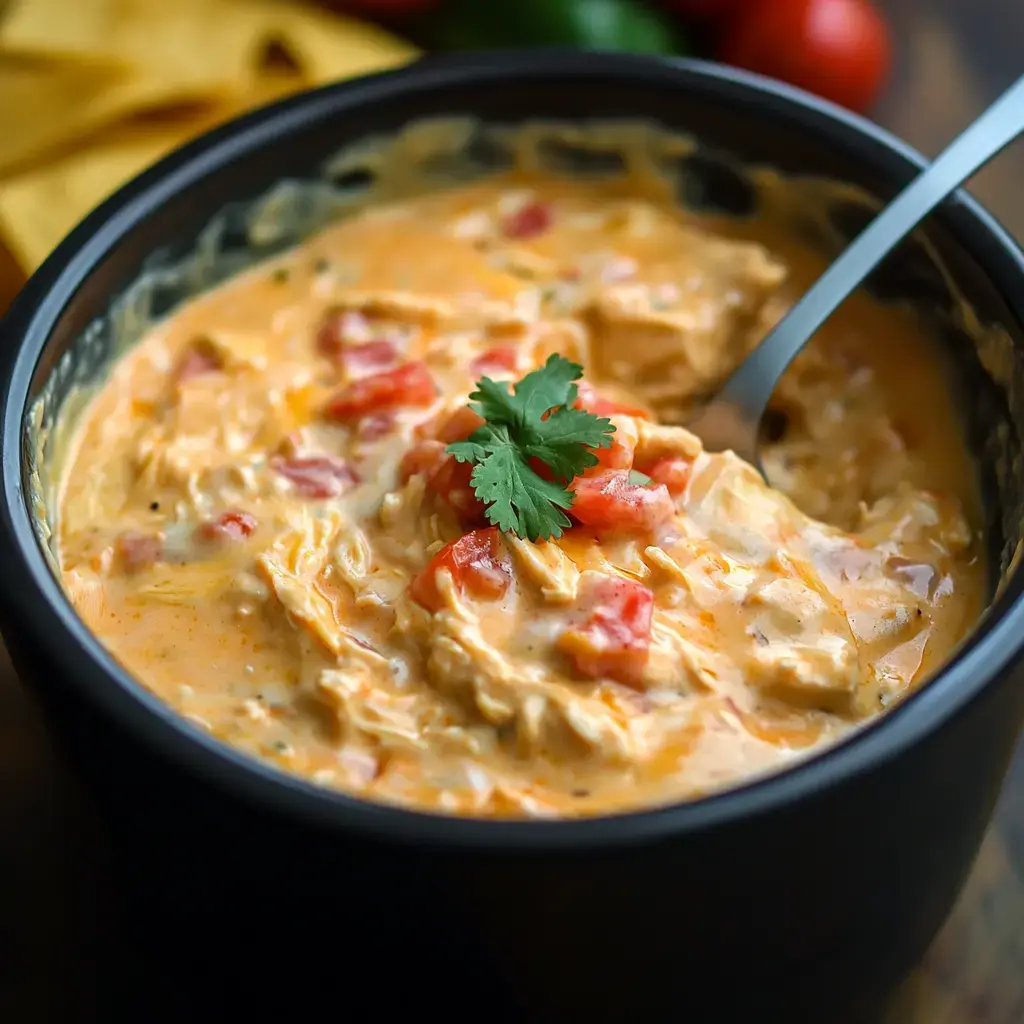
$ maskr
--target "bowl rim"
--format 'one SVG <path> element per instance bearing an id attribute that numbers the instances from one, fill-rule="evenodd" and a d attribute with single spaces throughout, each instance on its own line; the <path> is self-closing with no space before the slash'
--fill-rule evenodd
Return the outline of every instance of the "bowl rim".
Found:
<path id="1" fill-rule="evenodd" d="M 117 191 L 71 232 L 25 285 L 0 327 L 0 399 L 3 499 L 0 503 L 0 557 L 6 569 L 0 595 L 6 629 L 31 639 L 26 646 L 46 647 L 80 697 L 167 764 L 230 797 L 325 830 L 423 847 L 534 855 L 556 850 L 597 852 L 691 835 L 779 811 L 881 767 L 941 727 L 989 687 L 1024 648 L 1024 597 L 1014 596 L 986 630 L 900 706 L 866 724 L 840 742 L 787 769 L 693 801 L 593 818 L 545 820 L 514 820 L 453 817 L 367 801 L 285 773 L 218 740 L 189 723 L 124 670 L 79 619 L 50 570 L 31 525 L 22 475 L 21 439 L 35 367 L 59 317 L 111 248 L 166 199 L 250 152 L 272 144 L 279 135 L 385 98 L 443 87 L 508 80 L 620 76 L 638 84 L 704 91 L 760 110 L 767 119 L 802 122 L 806 129 L 865 151 L 861 156 L 891 178 L 882 165 L 887 160 L 907 175 L 927 163 L 919 153 L 873 123 L 800 90 L 757 75 L 701 61 L 550 48 L 427 56 L 403 68 L 341 82 L 284 99 L 221 126 L 181 147 Z M 998 222 L 972 198 L 959 191 L 936 215 L 960 220 L 958 235 L 994 282 L 1015 319 L 1024 323 L 1024 299 L 1014 299 L 1024 275 L 1024 256 Z"/>

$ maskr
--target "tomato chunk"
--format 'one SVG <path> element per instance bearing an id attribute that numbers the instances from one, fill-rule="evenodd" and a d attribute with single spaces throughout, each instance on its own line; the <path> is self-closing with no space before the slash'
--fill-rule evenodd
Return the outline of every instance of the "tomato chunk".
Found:
<path id="1" fill-rule="evenodd" d="M 557 647 L 571 658 L 580 674 L 590 678 L 609 678 L 630 686 L 639 687 L 649 654 L 654 602 L 653 592 L 638 581 L 605 575 L 585 591 L 586 618 L 558 638 Z"/>
<path id="2" fill-rule="evenodd" d="M 360 419 L 357 430 L 357 436 L 360 441 L 369 442 L 379 440 L 392 432 L 396 422 L 394 411 L 386 410 L 381 412 L 370 414 Z"/>
<path id="3" fill-rule="evenodd" d="M 395 365 L 399 360 L 399 352 L 395 345 L 385 340 L 376 340 L 347 348 L 342 352 L 341 359 L 347 373 L 353 377 L 376 372 Z"/>
<path id="4" fill-rule="evenodd" d="M 250 514 L 241 510 L 230 510 L 216 518 L 200 524 L 199 529 L 200 536 L 205 540 L 212 541 L 238 541 L 250 536 L 255 530 L 258 524 L 256 519 Z"/>
<path id="5" fill-rule="evenodd" d="M 323 355 L 335 361 L 340 360 L 343 354 L 348 347 L 371 342 L 375 334 L 370 321 L 363 313 L 351 310 L 346 311 L 330 310 L 325 315 L 316 334 L 316 349 Z"/>
<path id="6" fill-rule="evenodd" d="M 468 527 L 486 522 L 486 506 L 476 495 L 471 483 L 474 466 L 468 463 L 460 463 L 453 456 L 444 455 L 436 467 L 428 476 L 427 485 L 430 490 L 450 506 L 463 526 Z"/>
<path id="7" fill-rule="evenodd" d="M 462 406 L 450 414 L 438 427 L 436 436 L 439 441 L 448 444 L 467 439 L 474 431 L 484 424 L 485 420 L 468 406 Z"/>
<path id="8" fill-rule="evenodd" d="M 398 475 L 401 482 L 405 483 L 413 476 L 419 474 L 429 474 L 433 472 L 444 458 L 444 443 L 436 440 L 424 440 L 415 444 L 404 453 L 400 462 Z"/>
<path id="9" fill-rule="evenodd" d="M 615 530 L 642 531 L 652 529 L 672 516 L 674 512 L 674 505 L 667 489 L 662 483 L 652 486 L 628 483 L 628 472 L 620 470 L 598 476 L 576 478 L 570 486 L 575 496 L 569 514 L 577 521 L 598 530 Z"/>
<path id="10" fill-rule="evenodd" d="M 472 531 L 441 549 L 409 586 L 412 598 L 434 613 L 444 605 L 437 579 L 440 570 L 448 570 L 457 589 L 478 599 L 493 600 L 503 596 L 511 583 L 512 573 L 511 563 L 504 550 L 499 532 L 496 526 Z"/>
<path id="11" fill-rule="evenodd" d="M 515 346 L 507 345 L 505 346 L 497 346 L 484 352 L 472 361 L 470 368 L 473 377 L 516 372 L 518 364 L 518 350 Z"/>
<path id="12" fill-rule="evenodd" d="M 175 374 L 175 378 L 179 384 L 203 375 L 219 371 L 223 369 L 222 363 L 216 353 L 201 344 L 196 344 L 188 349 L 179 362 Z"/>
<path id="13" fill-rule="evenodd" d="M 115 542 L 115 553 L 125 571 L 134 572 L 149 568 L 163 557 L 163 547 L 161 539 L 155 535 L 131 531 L 120 535 Z"/>
<path id="14" fill-rule="evenodd" d="M 272 469 L 292 483 L 297 493 L 304 497 L 317 498 L 337 497 L 358 481 L 358 477 L 344 460 L 328 453 L 310 456 L 277 456 L 270 461 Z"/>
<path id="15" fill-rule="evenodd" d="M 639 438 L 632 419 L 621 416 L 611 416 L 616 432 L 611 435 L 611 445 L 606 448 L 596 448 L 591 450 L 598 460 L 597 465 L 586 469 L 584 475 L 589 477 L 601 474 L 611 470 L 628 470 L 633 466 L 634 454 Z"/>
<path id="16" fill-rule="evenodd" d="M 416 361 L 354 381 L 336 395 L 328 404 L 327 414 L 332 418 L 344 421 L 357 419 L 365 415 L 385 409 L 428 406 L 435 401 L 437 394 L 435 383 L 424 363 Z"/>
<path id="17" fill-rule="evenodd" d="M 553 214 L 550 206 L 537 202 L 528 202 L 504 219 L 502 227 L 503 232 L 506 237 L 516 239 L 525 239 L 537 236 L 544 233 L 553 225 Z"/>
<path id="18" fill-rule="evenodd" d="M 575 406 L 598 416 L 605 417 L 616 415 L 628 416 L 636 418 L 650 419 L 650 413 L 642 407 L 612 401 L 604 397 L 589 383 L 581 380 L 577 385 L 578 395 Z"/>
<path id="19" fill-rule="evenodd" d="M 688 485 L 692 472 L 693 465 L 690 460 L 678 457 L 666 457 L 658 460 L 642 471 L 655 483 L 664 485 L 672 497 L 677 497 L 684 493 Z"/>

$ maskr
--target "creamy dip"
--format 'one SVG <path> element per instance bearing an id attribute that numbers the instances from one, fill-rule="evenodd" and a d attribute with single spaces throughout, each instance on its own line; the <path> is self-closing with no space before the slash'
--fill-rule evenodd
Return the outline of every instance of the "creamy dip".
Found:
<path id="1" fill-rule="evenodd" d="M 336 224 L 282 259 L 248 272 L 178 310 L 119 361 L 79 422 L 61 491 L 57 540 L 63 583 L 78 613 L 113 654 L 151 690 L 202 729 L 283 769 L 365 798 L 470 816 L 586 816 L 699 797 L 804 759 L 898 702 L 942 662 L 979 617 L 986 585 L 968 463 L 931 344 L 909 315 L 856 296 L 790 369 L 775 400 L 765 461 L 776 490 L 730 453 L 709 454 L 680 423 L 693 397 L 716 386 L 821 269 L 821 262 L 771 223 L 717 224 L 618 185 L 515 174 L 375 207 Z M 574 485 L 573 527 L 555 541 L 532 543 L 489 527 L 467 474 L 444 450 L 475 427 L 466 399 L 480 375 L 517 380 L 555 352 L 583 365 L 582 405 L 613 420 L 614 443 Z"/>

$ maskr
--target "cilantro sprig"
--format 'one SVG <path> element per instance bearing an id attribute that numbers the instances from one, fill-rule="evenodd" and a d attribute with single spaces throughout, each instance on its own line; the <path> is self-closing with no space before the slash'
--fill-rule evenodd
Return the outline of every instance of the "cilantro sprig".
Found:
<path id="1" fill-rule="evenodd" d="M 582 367 L 554 353 L 542 367 L 529 373 L 512 386 L 483 377 L 477 383 L 477 390 L 470 394 L 471 408 L 486 421 L 467 440 L 450 444 L 446 450 L 459 462 L 476 464 L 470 480 L 477 497 L 484 503 L 489 521 L 503 530 L 533 541 L 559 537 L 570 521 L 564 511 L 572 506 L 573 497 L 566 484 L 599 461 L 592 450 L 610 447 L 615 428 L 610 420 L 575 407 Z M 553 480 L 544 479 L 529 464 L 536 458 L 550 469 Z"/>

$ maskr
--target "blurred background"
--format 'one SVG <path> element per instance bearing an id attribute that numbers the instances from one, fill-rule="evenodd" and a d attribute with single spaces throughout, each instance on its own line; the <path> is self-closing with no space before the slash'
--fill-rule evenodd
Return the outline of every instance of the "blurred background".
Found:
<path id="1" fill-rule="evenodd" d="M 554 45 L 693 56 L 726 62 L 786 80 L 882 122 L 928 153 L 934 153 L 1015 74 L 1024 7 L 1013 0 L 309 0 L 0 0 L 0 308 L 69 229 L 110 192 L 170 150 L 221 121 L 298 89 L 402 64 L 426 51 Z M 1024 231 L 1024 208 L 1011 202 L 1014 163 L 1004 159 L 976 186 L 1012 227 Z"/>
<path id="2" fill-rule="evenodd" d="M 174 147 L 220 122 L 292 91 L 413 61 L 422 51 L 552 44 L 693 56 L 724 61 L 786 80 L 873 118 L 932 156 L 1023 71 L 1024 5 L 1017 0 L 320 0 L 0 0 L 0 312 L 58 241 L 102 198 Z M 101 846 L 74 794 L 74 782 L 61 772 L 0 648 L 0 1022 L 89 1021 L 104 928 Z M 1019 1024 L 1024 1018 L 1024 765 L 1020 755 L 1003 797 L 1000 812 L 960 905 L 928 958 L 901 993 L 889 1024 Z M 1024 237 L 1024 154 L 1015 146 L 970 185 L 1018 238 Z"/>

